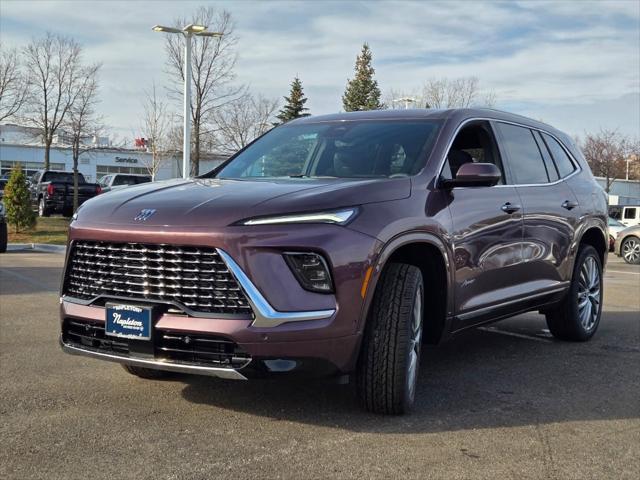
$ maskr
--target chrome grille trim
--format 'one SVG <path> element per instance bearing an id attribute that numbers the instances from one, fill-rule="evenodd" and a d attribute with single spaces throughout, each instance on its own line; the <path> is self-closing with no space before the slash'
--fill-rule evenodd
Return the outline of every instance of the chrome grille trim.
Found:
<path id="1" fill-rule="evenodd" d="M 100 298 L 117 298 L 175 305 L 190 314 L 251 316 L 252 309 L 243 291 L 216 249 L 207 247 L 185 246 L 178 247 L 152 244 L 105 242 L 79 240 L 72 243 L 66 271 L 63 295 L 88 303 Z"/>

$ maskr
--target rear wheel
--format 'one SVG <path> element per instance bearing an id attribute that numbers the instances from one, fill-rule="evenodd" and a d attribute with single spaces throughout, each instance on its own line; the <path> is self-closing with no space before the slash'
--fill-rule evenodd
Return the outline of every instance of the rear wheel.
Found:
<path id="1" fill-rule="evenodd" d="M 363 340 L 357 372 L 357 387 L 358 395 L 364 407 L 371 412 L 386 414 L 402 414 L 410 410 L 414 403 L 420 359 L 423 323 L 424 289 L 421 270 L 413 265 L 395 263 L 389 265 L 384 271 L 376 289 Z"/>
<path id="2" fill-rule="evenodd" d="M 640 264 L 640 239 L 634 236 L 630 236 L 624 240 L 621 246 L 621 254 L 626 263 L 637 265 Z"/>
<path id="3" fill-rule="evenodd" d="M 41 217 L 49 217 L 51 212 L 50 213 L 50 209 L 46 206 L 46 203 L 43 197 L 41 197 L 38 204 L 38 215 Z"/>
<path id="4" fill-rule="evenodd" d="M 562 302 L 555 308 L 546 314 L 547 324 L 551 333 L 557 338 L 570 341 L 585 341 L 590 339 L 595 333 L 598 327 L 601 315 L 602 305 L 602 291 L 603 286 L 601 261 L 597 251 L 591 246 L 587 245 L 580 248 L 574 267 L 571 285 L 568 293 Z"/>
<path id="5" fill-rule="evenodd" d="M 160 370 L 152 369 L 123 364 L 122 366 L 124 370 L 131 374 L 139 377 L 145 379 L 161 379 L 167 377 L 170 373 Z"/>

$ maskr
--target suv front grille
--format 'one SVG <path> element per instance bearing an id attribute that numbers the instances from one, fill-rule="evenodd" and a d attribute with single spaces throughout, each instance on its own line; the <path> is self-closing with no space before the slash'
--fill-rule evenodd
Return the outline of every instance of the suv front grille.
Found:
<path id="1" fill-rule="evenodd" d="M 63 294 L 83 300 L 90 300 L 100 297 L 115 297 L 176 305 L 188 312 L 212 314 L 249 314 L 251 309 L 244 293 L 215 248 L 205 247 L 157 245 L 152 244 L 77 241 L 72 245 Z"/>
<path id="2" fill-rule="evenodd" d="M 150 346 L 146 341 L 133 340 L 105 335 L 104 323 L 92 321 L 79 321 L 67 318 L 63 324 L 63 343 L 84 349 L 128 357 L 136 357 L 140 356 L 136 349 L 140 350 L 156 359 L 173 363 L 202 365 L 220 367 L 241 368 L 247 365 L 251 360 L 251 356 L 242 351 L 238 345 L 231 341 L 217 336 L 202 334 L 155 330 L 153 339 Z"/>

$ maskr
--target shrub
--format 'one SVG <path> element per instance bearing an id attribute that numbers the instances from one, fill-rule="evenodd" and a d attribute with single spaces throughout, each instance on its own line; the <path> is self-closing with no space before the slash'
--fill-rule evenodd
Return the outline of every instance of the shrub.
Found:
<path id="1" fill-rule="evenodd" d="M 4 190 L 3 202 L 5 203 L 7 222 L 13 225 L 16 232 L 19 232 L 34 227 L 36 223 L 36 215 L 32 208 L 31 203 L 30 194 L 26 177 L 24 174 L 20 165 L 17 165 L 12 171 Z"/>

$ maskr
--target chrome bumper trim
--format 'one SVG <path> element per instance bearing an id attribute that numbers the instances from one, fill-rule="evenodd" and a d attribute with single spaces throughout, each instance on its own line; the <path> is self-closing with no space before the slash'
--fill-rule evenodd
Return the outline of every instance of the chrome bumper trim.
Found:
<path id="1" fill-rule="evenodd" d="M 210 376 L 221 378 L 239 380 L 247 380 L 247 378 L 236 370 L 232 369 L 180 364 L 144 359 L 119 356 L 115 355 L 91 350 L 87 350 L 66 344 L 61 339 L 60 344 L 64 352 L 75 355 L 80 355 L 108 361 L 140 367 L 167 371 L 190 374 L 194 374 Z"/>
<path id="2" fill-rule="evenodd" d="M 256 327 L 275 327 L 285 323 L 292 322 L 327 319 L 335 315 L 336 309 L 332 309 L 315 311 L 305 311 L 281 312 L 274 309 L 255 286 L 236 262 L 223 250 L 217 248 L 217 251 L 243 289 L 254 312 L 255 318 L 251 326 Z"/>

